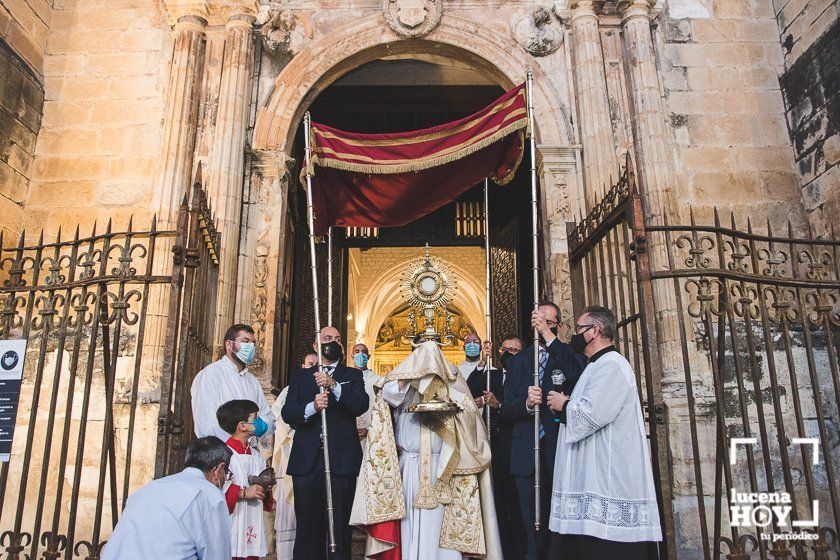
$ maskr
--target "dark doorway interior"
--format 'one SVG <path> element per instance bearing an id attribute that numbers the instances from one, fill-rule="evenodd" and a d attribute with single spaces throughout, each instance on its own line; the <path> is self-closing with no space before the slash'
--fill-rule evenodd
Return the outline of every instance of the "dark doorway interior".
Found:
<path id="1" fill-rule="evenodd" d="M 490 85 L 342 85 L 342 79 L 322 93 L 310 107 L 313 120 L 344 130 L 367 133 L 402 132 L 434 126 L 467 116 L 490 103 L 504 92 L 501 87 Z M 494 341 L 498 343 L 507 334 L 526 334 L 533 295 L 531 277 L 532 271 L 530 185 L 530 158 L 527 152 L 513 182 L 503 187 L 490 184 L 492 308 Z M 349 235 L 340 228 L 335 232 L 333 254 L 334 320 L 346 341 L 346 307 L 347 249 L 351 247 L 420 247 L 428 242 L 432 247 L 484 245 L 484 237 L 459 234 L 456 224 L 459 203 L 474 202 L 480 210 L 483 203 L 483 184 L 478 184 L 458 199 L 416 222 L 400 227 L 379 229 L 375 237 L 357 233 Z M 280 342 L 285 351 L 275 366 L 275 385 L 282 388 L 287 382 L 288 376 L 310 350 L 314 336 L 314 322 L 304 190 L 298 185 L 292 198 L 297 218 L 292 265 L 289 317 L 291 321 L 288 339 Z M 317 245 L 320 278 L 319 285 L 322 324 L 326 324 L 326 243 Z M 303 160 L 302 125 L 298 131 L 293 157 L 299 162 Z"/>

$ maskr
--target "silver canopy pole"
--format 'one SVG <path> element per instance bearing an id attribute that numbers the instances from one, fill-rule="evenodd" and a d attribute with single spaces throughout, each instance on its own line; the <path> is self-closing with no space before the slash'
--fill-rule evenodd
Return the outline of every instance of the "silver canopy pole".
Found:
<path id="1" fill-rule="evenodd" d="M 486 389 L 489 393 L 491 386 L 492 350 L 493 348 L 492 341 L 491 300 L 491 284 L 490 253 L 489 230 L 489 197 L 488 193 L 489 189 L 489 179 L 485 177 L 484 186 L 484 216 L 485 250 L 485 281 L 486 303 L 485 307 L 486 339 L 490 343 L 491 349 L 491 354 L 487 357 L 487 361 L 485 366 L 486 378 Z M 489 442 L 491 435 L 491 419 L 490 408 L 485 401 L 486 429 Z"/>
<path id="2" fill-rule="evenodd" d="M 532 219 L 533 282 L 534 310 L 538 310 L 539 293 L 538 276 L 539 269 L 538 252 L 538 215 L 536 155 L 534 134 L 533 85 L 533 74 L 529 68 L 526 73 L 526 89 L 528 116 L 528 134 L 531 162 L 531 195 Z M 541 526 L 540 482 L 540 444 L 539 435 L 541 418 L 540 417 L 540 407 L 538 403 L 534 408 L 534 455 L 535 527 L 535 531 L 539 531 Z M 534 327 L 533 332 L 534 364 L 534 386 L 540 387 L 539 376 L 539 331 Z"/>
<path id="3" fill-rule="evenodd" d="M 311 172 L 310 168 L 311 156 L 310 136 L 311 132 L 311 118 L 308 111 L 304 116 L 305 138 L 305 154 L 308 222 L 313 298 L 314 316 L 317 351 L 317 371 L 321 371 L 320 310 L 317 277 L 317 263 L 315 247 L 314 220 L 314 215 Z M 321 409 L 321 432 L 323 444 L 323 455 L 325 474 L 328 524 L 329 546 L 331 552 L 335 552 L 336 548 L 334 525 L 334 513 L 331 478 L 326 409 Z M 327 391 L 326 387 L 322 389 L 322 393 Z"/>

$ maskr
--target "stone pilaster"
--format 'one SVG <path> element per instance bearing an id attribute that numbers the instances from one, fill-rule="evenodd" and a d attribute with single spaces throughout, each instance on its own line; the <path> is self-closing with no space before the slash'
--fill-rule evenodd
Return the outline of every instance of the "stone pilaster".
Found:
<path id="1" fill-rule="evenodd" d="M 192 179 L 194 150 L 195 146 L 201 77 L 204 57 L 206 20 L 196 14 L 185 14 L 180 17 L 174 27 L 174 45 L 165 102 L 161 148 L 157 166 L 153 207 L 158 216 L 159 227 L 170 228 L 177 218 L 178 209 Z"/>
<path id="2" fill-rule="evenodd" d="M 674 217 L 675 207 L 675 175 L 673 171 L 673 158 L 669 138 L 670 132 L 666 122 L 666 114 L 662 99 L 651 29 L 651 10 L 657 0 L 622 0 L 619 5 L 622 15 L 625 48 L 628 58 L 631 88 L 634 104 L 634 121 L 635 125 L 637 174 L 647 205 L 647 214 L 652 223 L 662 224 L 663 212 Z"/>
<path id="3" fill-rule="evenodd" d="M 206 8 L 203 2 L 193 2 L 187 5 L 172 0 L 166 7 L 174 24 L 173 31 L 174 38 L 170 72 L 166 89 L 161 144 L 157 165 L 152 207 L 157 216 L 157 229 L 168 230 L 176 228 L 179 209 L 192 181 L 200 92 L 205 48 Z M 145 348 L 143 352 L 144 369 L 151 372 L 153 380 L 160 374 L 165 343 L 168 301 L 168 291 L 152 291 L 150 298 L 146 329 Z M 157 238 L 155 251 L 164 258 L 156 259 L 154 274 L 171 275 L 172 267 L 171 249 L 174 243 L 174 238 Z"/>
<path id="4" fill-rule="evenodd" d="M 543 235 L 546 235 L 545 252 L 547 262 L 543 263 L 547 287 L 551 291 L 545 295 L 561 307 L 561 321 L 568 326 L 573 326 L 572 294 L 569 271 L 569 253 L 566 229 L 566 222 L 574 220 L 576 214 L 583 209 L 584 188 L 580 168 L 580 146 L 560 146 L 538 145 L 538 175 L 542 189 L 542 206 L 543 222 L 547 227 L 543 229 Z"/>
<path id="5" fill-rule="evenodd" d="M 214 201 L 222 237 L 220 258 L 218 299 L 214 341 L 220 345 L 226 328 L 233 322 L 235 304 L 243 188 L 246 133 L 253 71 L 253 28 L 254 16 L 251 10 L 233 11 L 226 23 L 224 55 L 213 146 L 208 163 L 209 182 L 208 191 Z"/>
<path id="6" fill-rule="evenodd" d="M 248 369 L 259 378 L 264 387 L 268 388 L 272 379 L 272 350 L 277 311 L 278 294 L 282 289 L 284 281 L 288 210 L 288 187 L 290 180 L 288 169 L 289 158 L 282 152 L 256 152 L 252 169 L 248 225 L 244 231 L 237 297 L 236 320 L 251 324 L 255 331 L 256 339 L 256 359 Z"/>
<path id="7" fill-rule="evenodd" d="M 592 208 L 608 190 L 618 175 L 618 164 L 612 128 L 599 20 L 593 0 L 572 0 L 569 24 L 573 34 L 573 71 L 583 154 L 584 173 L 586 188 L 585 197 L 587 210 Z"/>

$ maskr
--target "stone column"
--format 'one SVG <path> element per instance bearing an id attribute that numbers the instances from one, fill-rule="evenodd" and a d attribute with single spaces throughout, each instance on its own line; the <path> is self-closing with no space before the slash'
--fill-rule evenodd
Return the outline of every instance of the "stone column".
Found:
<path id="1" fill-rule="evenodd" d="M 194 151 L 195 147 L 201 78 L 204 58 L 206 20 L 198 14 L 188 14 L 180 17 L 174 27 L 174 43 L 172 60 L 166 94 L 161 147 L 156 174 L 153 208 L 158 216 L 158 225 L 163 228 L 170 228 L 177 218 L 178 209 L 192 179 Z"/>
<path id="2" fill-rule="evenodd" d="M 667 212 L 669 217 L 675 217 L 675 199 L 673 191 L 676 187 L 669 138 L 669 129 L 666 124 L 666 113 L 663 104 L 651 29 L 650 12 L 657 0 L 622 0 L 619 4 L 622 16 L 625 50 L 629 59 L 629 70 L 634 107 L 635 136 L 637 171 L 641 190 L 647 204 L 647 214 L 652 223 L 661 224 L 663 213 Z"/>
<path id="3" fill-rule="evenodd" d="M 174 40 L 170 71 L 166 91 L 161 147 L 156 169 L 152 207 L 157 216 L 157 226 L 159 230 L 175 229 L 181 203 L 192 181 L 199 103 L 205 48 L 206 8 L 203 3 L 192 3 L 184 7 L 177 1 L 170 1 L 166 6 L 174 25 L 173 30 Z M 144 369 L 152 373 L 140 379 L 143 386 L 132 390 L 141 391 L 153 389 L 144 385 L 157 382 L 161 371 L 166 332 L 169 292 L 162 290 L 153 290 L 150 295 L 143 355 Z M 172 247 L 175 239 L 158 237 L 156 243 L 155 275 L 168 275 L 172 273 Z"/>
<path id="4" fill-rule="evenodd" d="M 285 259 L 288 225 L 288 188 L 290 180 L 288 169 L 289 158 L 282 152 L 257 152 L 252 166 L 250 218 L 243 249 L 244 257 L 239 278 L 239 289 L 236 318 L 252 325 L 256 336 L 256 357 L 249 369 L 261 382 L 266 389 L 270 387 L 272 374 L 272 349 L 277 311 L 277 295 L 284 285 Z"/>
<path id="5" fill-rule="evenodd" d="M 209 174 L 208 191 L 214 201 L 222 238 L 219 271 L 219 287 L 214 339 L 217 345 L 221 345 L 224 332 L 233 320 L 235 304 L 243 186 L 246 133 L 251 92 L 254 49 L 252 25 L 255 19 L 253 10 L 244 8 L 232 11 L 226 25 L 224 54 L 213 148 L 208 162 Z"/>
<path id="6" fill-rule="evenodd" d="M 599 21 L 594 0 L 572 0 L 569 7 L 572 8 L 569 24 L 573 34 L 573 71 L 583 154 L 584 173 L 586 186 L 585 197 L 587 210 L 591 209 L 618 178 L 619 168 L 612 128 Z"/>

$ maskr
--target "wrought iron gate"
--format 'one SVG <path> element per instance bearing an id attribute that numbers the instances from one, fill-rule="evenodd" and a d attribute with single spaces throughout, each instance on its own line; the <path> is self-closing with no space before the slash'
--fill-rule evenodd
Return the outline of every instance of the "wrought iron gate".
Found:
<path id="1" fill-rule="evenodd" d="M 716 209 L 699 221 L 692 210 L 686 225 L 647 224 L 629 156 L 624 175 L 600 203 L 582 222 L 569 224 L 571 276 L 576 314 L 593 302 L 613 308 L 619 319 L 619 348 L 635 367 L 647 423 L 665 537 L 660 555 L 669 558 L 827 558 L 827 550 L 837 551 L 836 530 L 840 523 L 840 499 L 836 474 L 840 452 L 838 405 L 840 401 L 840 242 L 833 238 L 796 237 L 790 223 L 780 235 L 768 222 L 758 234 L 749 221 L 740 229 L 731 214 L 724 225 Z M 774 515 L 756 514 L 744 500 L 758 492 L 783 500 L 788 495 L 792 512 L 784 524 Z M 745 522 L 732 516 L 732 508 L 755 515 Z M 793 527 L 792 521 L 810 521 L 816 512 L 815 527 Z"/>
<path id="2" fill-rule="evenodd" d="M 0 339 L 27 339 L 27 347 L 11 459 L 0 467 L 0 554 L 7 559 L 99 558 L 106 538 L 116 521 L 129 493 L 153 477 L 177 468 L 181 434 L 191 425 L 183 394 L 188 372 L 199 369 L 210 359 L 206 352 L 212 327 L 218 241 L 199 183 L 194 185 L 191 208 L 184 199 L 175 230 L 160 230 L 154 217 L 148 229 L 137 229 L 130 220 L 125 231 L 114 231 L 110 220 L 104 230 L 95 225 L 88 236 L 77 230 L 69 240 L 60 230 L 52 242 L 40 238 L 35 245 L 27 244 L 23 233 L 17 243 L 9 244 L 0 237 Z M 160 455 L 169 457 L 168 462 L 155 461 L 155 441 Z M 160 408 L 160 436 L 155 421 Z"/>

